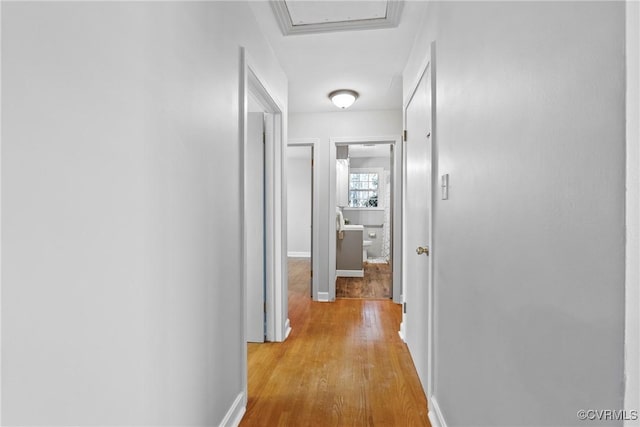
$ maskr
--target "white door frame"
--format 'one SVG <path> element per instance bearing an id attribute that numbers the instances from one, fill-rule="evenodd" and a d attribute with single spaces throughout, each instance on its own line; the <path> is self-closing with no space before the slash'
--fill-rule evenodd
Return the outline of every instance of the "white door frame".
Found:
<path id="1" fill-rule="evenodd" d="M 401 199 L 396 194 L 402 194 L 402 176 L 403 172 L 402 159 L 402 145 L 400 136 L 375 136 L 373 137 L 330 137 L 329 170 L 329 247 L 328 255 L 329 265 L 329 301 L 334 301 L 336 296 L 336 233 L 332 231 L 335 223 L 336 189 L 336 156 L 337 146 L 360 144 L 390 144 L 394 146 L 394 174 L 393 178 L 394 204 L 391 208 L 393 223 L 393 239 L 391 243 L 393 247 L 393 286 L 393 302 L 401 303 L 402 277 L 401 271 L 402 261 L 402 208 Z"/>
<path id="2" fill-rule="evenodd" d="M 319 184 L 317 168 L 319 138 L 302 138 L 300 139 L 289 139 L 288 146 L 303 147 L 310 147 L 312 151 L 312 158 L 314 163 L 312 169 L 312 175 L 313 197 L 311 210 L 312 212 L 312 246 L 311 250 L 312 254 L 312 279 L 311 283 L 312 291 L 312 301 L 318 301 L 318 282 L 320 241 L 319 232 Z M 287 185 L 283 185 L 283 191 L 286 192 Z M 288 253 L 287 249 L 284 253 Z"/>
<path id="3" fill-rule="evenodd" d="M 286 218 L 286 197 L 283 197 L 282 186 L 284 179 L 284 141 L 286 130 L 284 113 L 285 109 L 257 68 L 245 48 L 241 48 L 240 86 L 239 97 L 239 117 L 241 157 L 240 177 L 241 183 L 242 251 L 242 283 L 241 290 L 242 312 L 241 316 L 242 346 L 242 380 L 244 387 L 244 406 L 248 397 L 247 369 L 247 334 L 246 327 L 247 317 L 246 296 L 247 292 L 246 269 L 248 261 L 247 254 L 246 216 L 261 213 L 246 212 L 244 204 L 245 186 L 251 184 L 247 182 L 246 164 L 248 99 L 250 92 L 253 97 L 265 110 L 265 131 L 266 135 L 265 148 L 265 190 L 266 288 L 266 341 L 284 341 L 290 330 L 287 315 L 287 278 L 286 255 L 286 233 Z"/>
<path id="4" fill-rule="evenodd" d="M 403 103 L 403 123 L 406 130 L 406 111 L 413 97 L 426 70 L 430 67 L 431 77 L 431 121 L 432 125 L 431 134 L 431 198 L 429 202 L 429 240 L 428 244 L 430 251 L 429 261 L 428 296 L 427 316 L 428 320 L 426 331 L 427 335 L 427 375 L 426 394 L 429 411 L 428 415 L 432 425 L 444 425 L 444 420 L 434 395 L 435 391 L 434 340 L 435 313 L 434 292 L 434 258 L 437 254 L 437 248 L 433 246 L 434 226 L 434 199 L 438 193 L 436 189 L 438 181 L 437 171 L 438 157 L 436 123 L 436 79 L 435 56 L 435 40 L 430 45 L 423 61 L 410 87 L 411 89 L 407 98 Z M 404 337 L 404 325 L 401 325 L 400 335 Z M 405 274 L 406 270 L 403 263 L 403 280 L 406 280 Z M 403 173 L 403 180 L 406 185 L 406 173 Z M 403 160 L 406 168 L 406 153 Z M 403 192 L 403 202 L 406 196 Z M 404 234 L 408 230 L 403 230 Z"/>

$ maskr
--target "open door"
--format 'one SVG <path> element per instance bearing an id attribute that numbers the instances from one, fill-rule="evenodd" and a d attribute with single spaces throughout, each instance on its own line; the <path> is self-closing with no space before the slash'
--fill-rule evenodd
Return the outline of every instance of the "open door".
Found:
<path id="1" fill-rule="evenodd" d="M 405 233 L 404 256 L 406 272 L 406 279 L 404 293 L 404 304 L 403 325 L 406 342 L 408 346 L 424 390 L 427 395 L 429 388 L 429 363 L 428 332 L 430 304 L 429 292 L 430 270 L 429 245 L 431 240 L 430 236 L 432 185 L 431 104 L 431 68 L 428 64 L 405 110 L 406 142 Z"/>
<path id="2" fill-rule="evenodd" d="M 246 166 L 247 184 L 245 191 L 245 204 L 247 212 L 260 212 L 260 215 L 247 215 L 246 224 L 247 254 L 247 291 L 246 295 L 247 315 L 247 342 L 265 342 L 265 288 L 266 284 L 265 263 L 265 143 L 264 113 L 258 112 L 248 113 Z"/>

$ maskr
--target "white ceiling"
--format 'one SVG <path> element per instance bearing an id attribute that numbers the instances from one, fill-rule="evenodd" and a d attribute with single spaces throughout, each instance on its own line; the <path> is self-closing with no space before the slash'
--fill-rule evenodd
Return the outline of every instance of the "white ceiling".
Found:
<path id="1" fill-rule="evenodd" d="M 271 6 L 265 1 L 251 1 L 250 5 L 259 23 L 289 79 L 289 112 L 327 112 L 340 110 L 331 103 L 327 96 L 333 90 L 346 88 L 356 90 L 361 96 L 349 110 L 367 110 L 400 109 L 402 105 L 402 72 L 426 7 L 427 1 L 406 1 L 402 9 L 399 25 L 395 28 L 373 29 L 283 36 Z M 314 17 L 304 17 L 310 20 L 317 19 L 322 9 L 330 10 L 336 7 L 336 2 L 320 0 L 297 0 L 306 3 L 314 3 Z M 296 3 L 296 0 L 288 0 L 287 4 Z"/>

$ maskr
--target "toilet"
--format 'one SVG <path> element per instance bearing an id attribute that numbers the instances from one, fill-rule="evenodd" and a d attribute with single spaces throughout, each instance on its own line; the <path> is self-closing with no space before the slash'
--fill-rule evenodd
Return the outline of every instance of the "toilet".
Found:
<path id="1" fill-rule="evenodd" d="M 372 242 L 371 240 L 363 240 L 363 254 L 362 256 L 363 262 L 366 262 L 368 258 L 367 248 L 371 246 Z"/>

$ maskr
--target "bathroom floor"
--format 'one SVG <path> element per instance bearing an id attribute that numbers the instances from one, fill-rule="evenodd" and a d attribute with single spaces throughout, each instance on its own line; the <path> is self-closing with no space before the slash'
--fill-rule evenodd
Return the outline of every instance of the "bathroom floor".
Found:
<path id="1" fill-rule="evenodd" d="M 384 264 L 380 263 L 367 263 L 364 264 L 364 277 L 360 278 L 354 277 L 338 277 L 336 284 L 336 298 L 386 299 L 391 298 L 391 294 L 392 274 L 391 267 L 388 263 Z"/>

